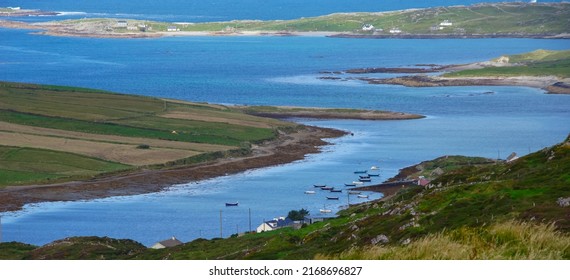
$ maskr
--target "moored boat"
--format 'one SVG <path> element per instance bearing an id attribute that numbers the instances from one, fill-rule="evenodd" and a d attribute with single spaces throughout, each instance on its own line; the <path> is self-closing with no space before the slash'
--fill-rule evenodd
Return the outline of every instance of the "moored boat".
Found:
<path id="1" fill-rule="evenodd" d="M 376 166 L 373 166 L 369 169 L 373 170 L 377 170 L 380 169 Z"/>
<path id="2" fill-rule="evenodd" d="M 366 195 L 359 195 L 356 197 L 361 198 L 367 198 L 370 196 Z"/>
<path id="3" fill-rule="evenodd" d="M 227 206 L 238 206 L 239 202 L 231 203 L 226 202 L 225 205 L 225 206 L 229 207 Z"/>
<path id="4" fill-rule="evenodd" d="M 344 185 L 347 187 L 353 187 L 357 185 L 354 183 L 345 183 Z"/>
<path id="5" fill-rule="evenodd" d="M 368 174 L 368 176 L 377 177 L 381 176 L 380 175 L 380 174 L 375 173 L 372 173 Z"/>
<path id="6" fill-rule="evenodd" d="M 349 194 L 361 194 L 361 191 L 348 191 Z"/>
<path id="7" fill-rule="evenodd" d="M 364 179 L 370 178 L 370 175 L 360 175 L 359 178 Z"/>
<path id="8" fill-rule="evenodd" d="M 332 192 L 340 193 L 343 191 L 339 189 L 340 190 L 333 189 L 329 191 Z"/>
<path id="9" fill-rule="evenodd" d="M 368 172 L 367 170 L 358 170 L 353 172 L 355 173 L 353 174 L 364 174 Z"/>
<path id="10" fill-rule="evenodd" d="M 361 182 L 371 182 L 371 179 L 369 178 L 362 178 L 358 180 Z"/>
<path id="11" fill-rule="evenodd" d="M 328 191 L 335 189 L 332 187 L 328 187 L 324 186 L 326 187 L 321 187 L 321 190 L 330 190 Z"/>
<path id="12" fill-rule="evenodd" d="M 327 196 L 326 198 L 329 200 L 339 200 L 339 197 L 331 197 Z"/>
<path id="13" fill-rule="evenodd" d="M 314 194 L 317 192 L 313 191 L 308 190 L 308 191 L 303 192 L 306 194 Z"/>
<path id="14" fill-rule="evenodd" d="M 319 188 L 326 187 L 326 185 L 322 185 L 316 184 L 312 186 L 316 187 L 314 188 Z"/>
<path id="15" fill-rule="evenodd" d="M 323 213 L 330 213 L 333 211 L 330 209 L 320 209 L 320 212 Z"/>
<path id="16" fill-rule="evenodd" d="M 352 183 L 356 185 L 360 185 L 364 183 L 360 181 L 353 181 Z"/>

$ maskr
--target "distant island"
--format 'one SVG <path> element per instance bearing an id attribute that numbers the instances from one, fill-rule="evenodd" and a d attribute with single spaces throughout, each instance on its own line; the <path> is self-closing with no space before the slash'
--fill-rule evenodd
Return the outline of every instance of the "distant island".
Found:
<path id="1" fill-rule="evenodd" d="M 92 18 L 34 23 L 32 24 L 6 20 L 0 21 L 0 27 L 12 28 L 37 29 L 39 34 L 58 36 L 101 37 L 112 38 L 141 38 L 171 36 L 323 36 L 353 38 L 517 38 L 570 38 L 570 26 L 567 20 L 570 16 L 570 3 L 488 3 L 465 6 L 442 7 L 371 13 L 340 13 L 316 17 L 287 20 L 241 20 L 198 23 L 186 22 L 170 23 L 132 19 Z M 51 13 L 49 12 L 3 8 L 0 12 L 0 16 L 21 16 Z"/>
<path id="2" fill-rule="evenodd" d="M 525 86 L 543 89 L 548 93 L 555 94 L 570 94 L 570 50 L 559 51 L 545 50 L 538 50 L 528 53 L 512 55 L 505 55 L 488 61 L 459 65 L 420 65 L 410 68 L 406 67 L 400 68 L 362 68 L 339 71 L 323 71 L 320 79 L 345 81 L 357 79 L 372 84 L 386 84 L 401 85 L 411 87 L 467 86 Z M 387 73 L 414 74 L 390 78 L 374 78 L 365 76 L 372 73 Z M 347 78 L 340 76 L 347 73 L 359 76 Z M 439 75 L 426 75 L 426 73 L 442 73 Z"/>

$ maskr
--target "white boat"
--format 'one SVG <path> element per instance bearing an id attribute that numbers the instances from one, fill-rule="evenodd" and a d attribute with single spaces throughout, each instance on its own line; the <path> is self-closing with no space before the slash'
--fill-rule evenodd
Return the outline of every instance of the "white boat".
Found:
<path id="1" fill-rule="evenodd" d="M 366 195 L 359 195 L 356 197 L 361 198 L 367 198 L 370 196 Z"/>
<path id="2" fill-rule="evenodd" d="M 363 184 L 363 182 L 357 181 L 353 181 L 352 184 L 354 184 L 358 185 Z"/>
<path id="3" fill-rule="evenodd" d="M 320 209 L 320 212 L 323 213 L 330 213 L 333 211 L 330 209 Z"/>
<path id="4" fill-rule="evenodd" d="M 376 166 L 373 166 L 369 169 L 372 170 L 377 170 L 380 168 Z"/>
<path id="5" fill-rule="evenodd" d="M 361 194 L 361 191 L 348 191 L 349 194 Z"/>
<path id="6" fill-rule="evenodd" d="M 313 191 L 308 190 L 308 191 L 303 192 L 306 194 L 314 194 L 317 192 Z"/>

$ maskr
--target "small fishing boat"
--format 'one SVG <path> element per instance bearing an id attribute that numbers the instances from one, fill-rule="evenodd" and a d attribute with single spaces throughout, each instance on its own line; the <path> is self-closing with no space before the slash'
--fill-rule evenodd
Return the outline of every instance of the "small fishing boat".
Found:
<path id="1" fill-rule="evenodd" d="M 319 188 L 326 187 L 326 185 L 320 185 L 316 184 L 312 186 L 316 187 L 314 188 Z"/>
<path id="2" fill-rule="evenodd" d="M 321 190 L 330 190 L 328 191 L 335 189 L 332 187 L 328 187 L 324 186 L 326 187 L 321 187 Z"/>
<path id="3" fill-rule="evenodd" d="M 330 209 L 320 209 L 320 212 L 323 213 L 330 213 L 333 211 Z"/>
<path id="4" fill-rule="evenodd" d="M 231 203 L 226 202 L 226 204 L 225 202 L 226 207 L 231 206 L 238 206 L 239 202 Z"/>
<path id="5" fill-rule="evenodd" d="M 348 191 L 349 194 L 353 194 L 353 195 L 357 194 L 361 194 L 361 191 Z"/>
<path id="6" fill-rule="evenodd" d="M 357 185 L 354 183 L 345 183 L 344 185 L 347 187 L 353 187 Z"/>
<path id="7" fill-rule="evenodd" d="M 380 174 L 371 173 L 369 174 L 368 175 L 368 176 L 377 177 L 381 176 L 380 175 Z"/>
<path id="8" fill-rule="evenodd" d="M 359 178 L 364 179 L 370 178 L 370 176 L 368 175 L 360 175 Z"/>
<path id="9" fill-rule="evenodd" d="M 370 196 L 366 195 L 359 195 L 356 197 L 361 198 L 367 198 Z"/>
<path id="10" fill-rule="evenodd" d="M 376 166 L 373 166 L 369 169 L 373 170 L 377 170 L 380 169 Z"/>
<path id="11" fill-rule="evenodd" d="M 360 181 L 353 181 L 352 183 L 356 185 L 360 185 L 364 183 Z"/>
<path id="12" fill-rule="evenodd" d="M 331 192 L 342 193 L 342 190 L 338 189 L 340 190 L 333 189 L 329 191 Z"/>
<path id="13" fill-rule="evenodd" d="M 329 200 L 339 200 L 339 197 L 331 197 L 327 196 L 326 198 Z"/>
<path id="14" fill-rule="evenodd" d="M 314 194 L 317 192 L 309 190 L 304 192 L 306 194 Z"/>
<path id="15" fill-rule="evenodd" d="M 358 170 L 353 172 L 355 173 L 353 174 L 364 174 L 368 172 L 367 170 Z"/>
<path id="16" fill-rule="evenodd" d="M 358 180 L 361 182 L 371 182 L 371 179 L 369 178 L 362 178 Z"/>

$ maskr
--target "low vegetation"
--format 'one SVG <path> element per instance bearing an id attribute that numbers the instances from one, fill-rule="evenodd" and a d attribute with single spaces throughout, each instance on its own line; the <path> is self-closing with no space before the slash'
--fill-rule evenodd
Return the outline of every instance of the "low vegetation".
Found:
<path id="1" fill-rule="evenodd" d="M 420 175 L 432 180 L 427 187 L 411 186 L 402 189 L 395 195 L 386 199 L 352 206 L 340 212 L 337 218 L 309 225 L 297 230 L 289 228 L 225 239 L 198 239 L 176 247 L 158 250 L 135 248 L 133 254 L 121 254 L 120 258 L 133 259 L 373 259 L 570 259 L 570 221 L 569 217 L 570 185 L 570 137 L 562 143 L 536 152 L 509 162 L 463 157 L 441 157 L 434 161 L 426 161 L 402 171 L 401 178 L 414 178 Z M 38 248 L 28 247 L 26 252 L 18 251 L 11 258 L 117 258 L 116 252 L 110 252 L 109 256 L 69 250 L 65 245 L 52 245 Z M 74 239 L 76 243 L 84 244 L 84 251 L 91 251 L 91 237 Z"/>
<path id="2" fill-rule="evenodd" d="M 189 164 L 222 156 L 233 150 L 232 155 L 246 155 L 251 144 L 258 143 L 275 138 L 278 130 L 292 130 L 298 125 L 275 120 L 247 115 L 230 107 L 119 94 L 80 88 L 0 82 L 0 165 L 0 186 L 34 183 L 42 183 L 81 178 L 88 178 L 95 175 L 152 165 L 167 166 L 174 164 Z"/>
<path id="3" fill-rule="evenodd" d="M 563 3 L 534 4 L 518 3 L 499 3 L 497 4 L 481 4 L 470 6 L 441 7 L 377 13 L 353 13 L 333 14 L 324 16 L 291 20 L 259 21 L 235 21 L 191 24 L 182 26 L 180 30 L 195 31 L 264 31 L 317 31 L 371 33 L 375 32 L 389 34 L 389 29 L 396 28 L 406 34 L 526 34 L 556 34 L 568 32 L 568 24 L 566 20 L 570 14 L 570 5 Z M 368 31 L 363 31 L 362 26 L 369 23 L 375 29 Z M 451 22 L 451 26 L 440 25 L 445 21 Z"/>
<path id="4" fill-rule="evenodd" d="M 463 260 L 476 259 L 493 260 L 497 259 L 532 260 L 551 260 L 570 259 L 570 236 L 557 231 L 553 224 L 540 224 L 520 222 L 512 220 L 493 224 L 487 227 L 476 228 L 470 227 L 464 227 L 450 231 L 444 231 L 423 237 L 404 246 L 373 246 L 362 249 L 352 249 L 335 256 L 316 255 L 317 259 L 381 259 L 385 260 L 394 259 L 432 259 Z"/>
<path id="5" fill-rule="evenodd" d="M 570 50 L 559 51 L 541 50 L 531 52 L 517 55 L 510 55 L 499 58 L 493 60 L 494 65 L 485 67 L 481 69 L 464 70 L 450 73 L 443 75 L 446 77 L 487 77 L 491 76 L 496 77 L 534 76 L 555 76 L 561 78 L 570 78 Z"/>

